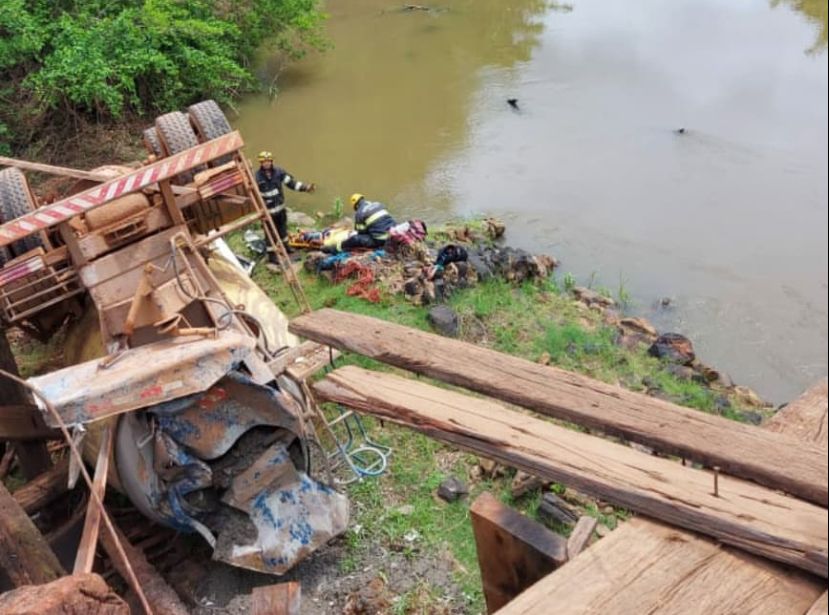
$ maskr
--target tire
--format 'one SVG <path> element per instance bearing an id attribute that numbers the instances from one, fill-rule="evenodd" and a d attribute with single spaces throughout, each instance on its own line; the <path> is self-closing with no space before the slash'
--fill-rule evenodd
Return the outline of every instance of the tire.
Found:
<path id="1" fill-rule="evenodd" d="M 154 156 L 158 159 L 164 157 L 162 146 L 156 129 L 154 126 L 143 130 L 143 143 L 148 153 L 149 154 Z"/>
<path id="2" fill-rule="evenodd" d="M 165 155 L 170 156 L 199 145 L 199 141 L 187 115 L 176 111 L 158 117 L 155 121 L 155 127 Z M 202 165 L 179 175 L 176 179 L 177 183 L 184 184 L 192 182 L 195 173 L 205 169 Z"/>
<path id="3" fill-rule="evenodd" d="M 214 100 L 210 99 L 195 104 L 188 107 L 188 113 L 201 143 L 215 139 L 232 131 L 230 124 L 218 104 Z M 211 166 L 219 166 L 232 160 L 233 156 L 229 154 L 218 158 L 211 162 Z"/>
<path id="4" fill-rule="evenodd" d="M 0 171 L 0 223 L 8 222 L 35 210 L 34 200 L 24 174 L 19 169 L 11 167 Z M 39 234 L 33 234 L 9 245 L 6 249 L 6 254 L 0 255 L 0 258 L 19 256 L 33 249 L 44 246 Z"/>

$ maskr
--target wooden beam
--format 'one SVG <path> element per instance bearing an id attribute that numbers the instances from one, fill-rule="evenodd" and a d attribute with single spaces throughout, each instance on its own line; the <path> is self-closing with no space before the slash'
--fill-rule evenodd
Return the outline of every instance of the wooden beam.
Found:
<path id="1" fill-rule="evenodd" d="M 726 476 L 719 477 L 719 495 L 714 495 L 714 480 L 711 472 L 683 466 L 673 460 L 656 457 L 600 438 L 567 429 L 512 410 L 487 399 L 477 399 L 409 379 L 348 366 L 334 371 L 313 387 L 322 398 L 414 428 L 430 436 L 544 478 L 560 482 L 613 503 L 713 537 L 748 551 L 801 568 L 820 576 L 827 577 L 827 510 L 755 484 Z"/>
<path id="2" fill-rule="evenodd" d="M 829 608 L 829 595 L 825 591 L 814 603 L 806 614 L 807 615 L 827 615 Z"/>
<path id="3" fill-rule="evenodd" d="M 252 592 L 250 615 L 300 615 L 301 599 L 301 586 L 299 582 L 292 581 L 272 585 L 256 587 Z"/>
<path id="4" fill-rule="evenodd" d="M 567 560 L 566 541 L 537 522 L 504 505 L 488 492 L 483 492 L 469 508 L 473 528 L 487 611 L 492 614 L 534 583 L 547 575 Z"/>
<path id="5" fill-rule="evenodd" d="M 46 426 L 36 406 L 25 404 L 17 404 L 0 406 L 0 440 L 26 440 L 57 439 L 61 437 L 59 431 Z"/>
<path id="6" fill-rule="evenodd" d="M 23 160 L 0 156 L 0 165 L 15 167 L 21 170 L 37 172 L 98 182 L 105 182 L 113 179 L 113 175 L 104 173 L 98 173 L 53 165 L 32 162 Z"/>
<path id="7" fill-rule="evenodd" d="M 101 517 L 101 510 L 95 497 L 90 497 L 81 539 L 76 556 L 73 573 L 78 574 L 88 573 L 92 571 L 98 540 Z M 103 501 L 113 444 L 113 426 L 111 423 L 104 428 L 94 474 L 92 489 L 98 496 L 99 501 Z"/>
<path id="8" fill-rule="evenodd" d="M 132 545 L 117 525 L 113 521 L 113 526 L 137 581 L 155 615 L 187 615 L 189 611 L 176 593 L 165 581 L 148 561 L 140 549 Z M 130 583 L 130 575 L 126 564 L 119 555 L 114 538 L 108 528 L 104 528 L 100 536 L 101 543 L 115 569 L 126 582 Z"/>
<path id="9" fill-rule="evenodd" d="M 68 459 L 63 459 L 48 470 L 22 486 L 13 493 L 13 497 L 26 513 L 32 514 L 55 500 L 68 491 L 68 470 L 69 464 Z"/>
<path id="10" fill-rule="evenodd" d="M 825 449 L 797 443 L 794 439 L 643 395 L 556 368 L 545 366 L 466 343 L 368 317 L 328 309 L 324 309 L 295 318 L 288 327 L 291 332 L 317 342 L 353 352 L 534 410 L 550 416 L 644 444 L 663 452 L 683 457 L 762 484 L 826 506 L 829 502 L 829 477 Z"/>
<path id="11" fill-rule="evenodd" d="M 550 613 L 550 605 L 555 605 L 555 615 L 582 615 L 586 613 L 674 613 L 766 615 L 803 614 L 815 599 L 808 576 L 796 573 L 776 573 L 779 568 L 769 563 L 734 552 L 720 551 L 707 539 L 656 523 L 633 518 L 624 528 L 599 541 L 560 569 L 534 585 L 497 613 L 501 615 L 538 615 Z"/>
<path id="12" fill-rule="evenodd" d="M 504 613 L 546 613 L 544 603 L 569 604 L 574 599 L 580 606 L 613 604 L 634 606 L 634 612 L 697 612 L 709 615 L 729 615 L 755 612 L 771 615 L 803 615 L 806 605 L 825 591 L 825 581 L 794 573 L 790 569 L 750 556 L 738 555 L 732 550 L 690 533 L 677 530 L 667 532 L 663 525 L 640 518 L 634 523 L 625 523 L 610 535 L 591 547 L 577 559 L 587 558 L 594 566 L 564 568 L 530 588 L 521 610 L 512 611 L 512 604 Z M 826 419 L 820 412 L 804 414 L 797 411 L 778 414 L 776 420 L 767 422 L 763 428 L 788 429 L 783 418 L 789 417 L 799 427 L 793 431 L 795 437 L 812 440 Z M 623 552 L 628 545 L 643 545 L 636 563 L 645 573 L 631 578 L 596 563 L 604 561 L 605 553 L 613 551 Z M 673 574 L 662 575 L 657 572 L 664 564 L 662 557 L 667 551 L 678 561 L 689 563 L 698 562 L 687 575 L 680 570 Z M 819 384 L 786 408 L 794 411 L 803 399 L 813 399 L 810 395 Z M 570 585 L 578 582 L 577 596 L 573 596 Z M 539 610 L 533 610 L 531 605 L 539 605 Z M 807 415 L 810 421 L 800 420 Z"/>
<path id="13" fill-rule="evenodd" d="M 802 442 L 815 444 L 825 450 L 829 447 L 829 431 L 827 427 L 827 414 L 828 402 L 827 379 L 825 378 L 819 382 L 781 410 L 764 424 L 765 428 L 771 431 L 788 435 L 797 439 Z"/>
<path id="14" fill-rule="evenodd" d="M 589 542 L 592 537 L 598 522 L 596 518 L 588 516 L 581 516 L 572 531 L 567 542 L 567 555 L 568 559 L 572 559 L 582 552 Z"/>
<path id="15" fill-rule="evenodd" d="M 29 517 L 8 491 L 2 481 L 0 481 L 0 566 L 15 586 L 43 584 L 54 580 L 65 574 L 57 558 Z"/>

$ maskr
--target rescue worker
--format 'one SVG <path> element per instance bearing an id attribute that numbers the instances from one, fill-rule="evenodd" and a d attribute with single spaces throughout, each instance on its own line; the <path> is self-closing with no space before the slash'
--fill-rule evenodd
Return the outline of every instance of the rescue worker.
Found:
<path id="1" fill-rule="evenodd" d="M 277 230 L 279 237 L 288 252 L 294 251 L 286 244 L 288 231 L 287 226 L 287 212 L 283 190 L 283 185 L 295 191 L 313 193 L 316 185 L 312 183 L 304 183 L 299 181 L 283 169 L 273 165 L 273 154 L 268 151 L 262 151 L 258 155 L 259 168 L 256 173 L 256 181 L 268 211 Z M 277 262 L 276 255 L 269 249 L 269 260 L 272 264 Z"/>
<path id="2" fill-rule="evenodd" d="M 382 203 L 369 201 L 362 194 L 356 193 L 350 197 L 350 202 L 355 212 L 354 218 L 356 234 L 343 241 L 338 247 L 345 251 L 357 248 L 377 248 L 383 246 L 389 237 L 389 231 L 397 224 Z"/>

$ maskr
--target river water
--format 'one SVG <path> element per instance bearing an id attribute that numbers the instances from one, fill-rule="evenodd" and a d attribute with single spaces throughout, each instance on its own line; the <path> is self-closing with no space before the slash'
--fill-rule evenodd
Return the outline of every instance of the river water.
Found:
<path id="1" fill-rule="evenodd" d="M 787 401 L 827 372 L 827 0 L 671 0 L 575 0 L 569 5 L 533 0 L 428 0 L 434 11 L 403 11 L 395 0 L 329 0 L 327 32 L 333 48 L 290 65 L 274 80 L 271 95 L 252 96 L 241 103 L 235 125 L 242 130 L 251 155 L 262 148 L 274 151 L 278 164 L 319 187 L 315 195 L 291 195 L 289 205 L 308 212 L 331 209 L 334 199 L 358 191 L 389 204 L 398 218 L 420 217 L 429 221 L 479 213 L 495 214 L 508 222 L 508 244 L 555 255 L 580 281 L 632 297 L 631 312 L 651 318 L 660 329 L 682 332 L 692 338 L 700 357 L 776 403 Z M 267 82 L 277 73 L 278 60 L 265 56 L 260 71 Z M 518 111 L 506 104 L 508 98 L 518 98 Z"/>

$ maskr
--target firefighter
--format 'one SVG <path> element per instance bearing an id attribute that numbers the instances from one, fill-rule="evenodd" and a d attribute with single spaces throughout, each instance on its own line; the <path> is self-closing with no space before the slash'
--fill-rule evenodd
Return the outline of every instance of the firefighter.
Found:
<path id="1" fill-rule="evenodd" d="M 257 184 L 268 211 L 278 232 L 279 238 L 283 243 L 287 251 L 291 252 L 292 248 L 287 245 L 287 214 L 283 189 L 283 185 L 295 191 L 313 193 L 316 185 L 312 183 L 304 183 L 299 181 L 283 169 L 273 165 L 273 154 L 268 151 L 262 151 L 258 155 L 259 168 L 256 173 Z M 270 263 L 277 263 L 276 256 L 270 249 L 269 257 Z"/>
<path id="2" fill-rule="evenodd" d="M 355 229 L 357 233 L 340 244 L 339 249 L 345 251 L 357 248 L 375 248 L 383 246 L 389 237 L 389 231 L 397 224 L 382 203 L 369 201 L 362 194 L 356 193 L 350 197 L 350 202 L 355 212 Z"/>

